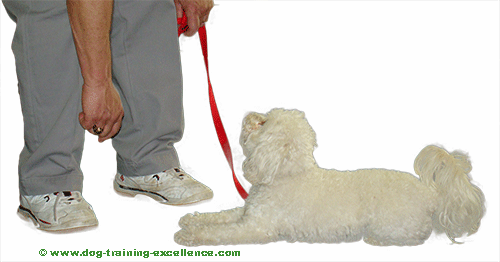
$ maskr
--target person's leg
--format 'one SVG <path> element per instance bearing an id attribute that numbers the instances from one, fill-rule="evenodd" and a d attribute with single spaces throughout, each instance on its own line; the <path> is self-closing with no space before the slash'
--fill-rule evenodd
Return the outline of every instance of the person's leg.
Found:
<path id="1" fill-rule="evenodd" d="M 3 2 L 10 16 L 16 23 L 16 30 L 12 44 L 12 48 L 15 57 L 19 91 L 24 122 L 24 133 L 25 145 L 20 155 L 19 166 L 19 184 L 21 199 L 21 205 L 20 210 L 25 212 L 36 217 L 37 209 L 45 202 L 32 199 L 39 198 L 48 203 L 69 194 L 54 194 L 54 192 L 82 192 L 83 176 L 80 168 L 84 139 L 84 131 L 78 123 L 78 114 L 81 110 L 81 90 L 82 80 L 64 0 L 56 1 L 3 1 Z"/>
<path id="2" fill-rule="evenodd" d="M 175 7 L 168 1 L 132 1 L 115 1 L 111 41 L 112 47 L 114 85 L 120 90 L 125 114 L 121 130 L 113 140 L 113 145 L 117 152 L 118 172 L 127 176 L 143 176 L 180 166 L 173 144 L 181 139 L 184 125 L 183 120 L 182 85 L 179 48 L 176 33 L 175 16 Z"/>
<path id="3" fill-rule="evenodd" d="M 182 79 L 175 6 L 172 0 L 142 1 L 115 1 L 111 37 L 113 64 L 113 76 L 114 84 L 120 92 L 125 114 L 120 132 L 113 140 L 113 145 L 117 153 L 118 174 L 130 178 L 140 178 L 168 170 L 172 171 L 170 176 L 177 176 L 181 172 L 175 172 L 175 168 L 179 168 L 179 160 L 173 144 L 181 139 L 184 126 L 182 96 Z"/>
<path id="4" fill-rule="evenodd" d="M 16 22 L 16 30 L 12 44 L 12 48 L 15 56 L 19 91 L 24 121 L 24 131 L 25 145 L 20 156 L 19 167 L 19 180 L 21 195 L 36 195 L 61 191 L 81 191 L 83 178 L 82 172 L 80 168 L 84 139 L 84 131 L 78 123 L 78 114 L 81 110 L 81 88 L 80 71 L 66 9 L 65 1 L 4 1 L 4 5 Z"/>

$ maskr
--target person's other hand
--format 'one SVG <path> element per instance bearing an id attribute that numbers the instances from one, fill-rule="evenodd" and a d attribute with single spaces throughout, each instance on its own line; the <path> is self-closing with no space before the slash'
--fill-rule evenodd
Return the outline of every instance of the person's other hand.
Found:
<path id="1" fill-rule="evenodd" d="M 187 19 L 187 23 L 189 28 L 184 34 L 187 36 L 193 36 L 204 23 L 208 21 L 209 14 L 214 5 L 213 0 L 174 0 L 176 6 L 177 16 L 180 19 L 185 11 Z"/>
<path id="2" fill-rule="evenodd" d="M 89 84 L 84 84 L 82 92 L 82 111 L 79 115 L 79 120 L 82 127 L 91 133 L 99 136 L 98 141 L 102 142 L 114 136 L 119 132 L 124 114 L 122 104 L 118 93 L 110 79 L 108 82 L 99 84 L 87 85 Z M 94 127 L 103 129 L 100 134 L 96 134 L 94 131 Z"/>

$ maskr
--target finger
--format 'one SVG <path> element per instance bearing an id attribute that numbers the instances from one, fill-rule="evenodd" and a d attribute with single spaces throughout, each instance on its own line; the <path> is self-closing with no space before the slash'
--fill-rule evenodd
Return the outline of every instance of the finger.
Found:
<path id="1" fill-rule="evenodd" d="M 99 138 L 99 142 L 101 143 L 115 136 L 116 134 L 120 129 L 120 127 L 118 123 L 116 123 L 109 129 L 109 133 L 105 136 L 100 136 Z"/>
<path id="2" fill-rule="evenodd" d="M 99 128 L 104 129 L 102 128 L 106 125 L 105 124 L 103 120 L 95 120 L 98 119 L 103 119 L 103 117 L 92 118 L 87 116 L 85 113 L 81 112 L 79 115 L 79 120 L 82 127 L 90 133 L 95 135 L 99 135 L 93 130 Z"/>
<path id="3" fill-rule="evenodd" d="M 198 30 L 200 26 L 200 17 L 196 13 L 191 11 L 190 13 L 186 12 L 187 19 L 187 23 L 189 28 L 185 33 L 186 36 L 193 36 Z"/>
<path id="4" fill-rule="evenodd" d="M 105 127 L 103 132 L 99 137 L 99 142 L 102 142 L 106 140 L 115 136 L 120 129 L 124 114 L 123 110 L 117 116 L 117 117 L 110 121 L 108 121 L 108 125 Z"/>
<path id="5" fill-rule="evenodd" d="M 104 131 L 104 127 L 103 129 L 100 124 L 99 126 L 97 125 L 93 125 L 93 127 L 88 131 L 92 134 L 98 136 Z"/>
<path id="6" fill-rule="evenodd" d="M 115 123 L 119 126 L 117 132 L 112 136 L 110 137 L 112 138 L 116 137 L 120 132 L 121 131 L 124 115 L 124 113 L 122 113 L 120 118 L 119 121 L 120 122 Z"/>
<path id="7" fill-rule="evenodd" d="M 82 128 L 86 129 L 83 123 L 84 123 L 84 113 L 82 112 L 80 112 L 78 116 L 79 118 L 79 122 L 82 127 Z"/>
<path id="8" fill-rule="evenodd" d="M 109 123 L 103 127 L 103 131 L 99 134 L 98 135 L 99 138 L 98 139 L 99 142 L 104 142 L 102 141 L 107 140 L 103 138 L 109 137 L 108 136 L 112 129 L 113 125 L 113 123 Z"/>
<path id="9" fill-rule="evenodd" d="M 92 131 L 91 133 L 98 136 L 105 132 L 106 126 L 107 125 L 106 122 L 107 122 L 104 117 L 100 117 L 99 120 L 93 121 L 92 127 Z M 98 130 L 100 130 L 100 132 L 95 132 Z"/>
<path id="10" fill-rule="evenodd" d="M 115 135 L 111 136 L 111 138 L 115 138 L 120 132 L 122 127 L 121 124 L 118 130 Z"/>
<path id="11" fill-rule="evenodd" d="M 122 113 L 118 114 L 116 117 L 110 118 L 110 112 L 109 114 L 108 112 L 104 114 L 104 119 L 108 119 L 107 120 L 103 120 L 103 124 L 101 125 L 98 124 L 97 127 L 102 127 L 102 132 L 101 132 L 97 135 L 101 138 L 108 137 L 108 136 L 111 131 L 114 124 L 119 120 L 121 121 L 122 115 Z"/>
<path id="12" fill-rule="evenodd" d="M 104 137 L 104 135 L 99 137 L 98 141 L 101 142 L 103 142 L 108 139 L 113 137 L 118 133 L 121 128 L 121 119 L 119 122 L 115 122 L 113 126 L 110 129 L 109 127 L 109 131 Z"/>
<path id="13" fill-rule="evenodd" d="M 82 128 L 90 132 L 91 128 L 92 130 L 93 123 L 87 119 L 84 113 L 82 112 L 80 112 L 79 115 L 79 121 Z"/>

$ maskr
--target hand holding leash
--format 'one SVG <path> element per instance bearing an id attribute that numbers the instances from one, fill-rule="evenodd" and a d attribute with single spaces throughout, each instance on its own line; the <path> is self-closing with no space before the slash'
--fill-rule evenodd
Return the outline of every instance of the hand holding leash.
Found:
<path id="1" fill-rule="evenodd" d="M 193 36 L 201 26 L 202 28 L 204 24 L 208 19 L 210 11 L 213 8 L 214 4 L 213 0 L 175 0 L 176 9 L 177 13 L 177 19 L 185 17 L 185 22 L 183 23 L 187 26 L 184 32 L 185 36 Z"/>

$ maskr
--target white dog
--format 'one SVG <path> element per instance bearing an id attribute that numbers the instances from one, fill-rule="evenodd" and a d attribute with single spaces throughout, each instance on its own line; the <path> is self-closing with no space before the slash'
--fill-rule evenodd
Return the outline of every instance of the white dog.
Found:
<path id="1" fill-rule="evenodd" d="M 470 182 L 471 165 L 466 154 L 459 152 L 448 152 L 436 146 L 426 146 L 416 158 L 414 168 L 420 179 L 408 173 L 383 169 L 366 169 L 354 171 L 325 170 L 317 166 L 312 153 L 316 145 L 315 134 L 301 111 L 274 109 L 265 115 L 254 113 L 247 115 L 244 120 L 240 140 L 246 159 L 243 164 L 244 177 L 253 185 L 244 206 L 216 213 L 188 214 L 179 221 L 181 230 L 176 233 L 174 239 L 179 244 L 188 246 L 255 243 L 266 243 L 283 240 L 290 242 L 298 241 L 313 243 L 320 242 L 333 243 L 358 241 L 362 239 L 371 245 L 420 245 L 429 237 L 433 229 L 438 233 L 444 232 L 455 243 L 455 238 L 477 232 L 485 210 L 483 192 Z"/>

